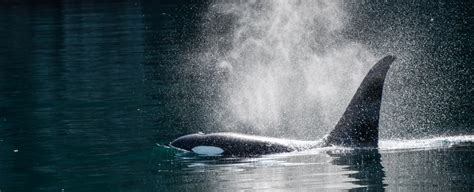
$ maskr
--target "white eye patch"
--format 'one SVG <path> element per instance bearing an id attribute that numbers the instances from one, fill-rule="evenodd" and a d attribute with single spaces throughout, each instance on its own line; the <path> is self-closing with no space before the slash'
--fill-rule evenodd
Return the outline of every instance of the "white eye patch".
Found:
<path id="1" fill-rule="evenodd" d="M 193 148 L 192 147 L 192 151 L 197 154 L 202 155 L 208 155 L 210 156 L 215 155 L 219 155 L 223 153 L 224 151 L 223 149 L 218 147 L 212 146 L 197 146 Z"/>

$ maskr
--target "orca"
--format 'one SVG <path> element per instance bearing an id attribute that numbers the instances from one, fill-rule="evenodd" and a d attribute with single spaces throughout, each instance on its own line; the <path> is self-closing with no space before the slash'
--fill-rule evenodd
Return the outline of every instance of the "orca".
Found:
<path id="1" fill-rule="evenodd" d="M 168 144 L 169 146 L 201 155 L 218 156 L 235 156 L 239 157 L 250 156 L 256 156 L 277 153 L 281 153 L 305 150 L 320 147 L 337 146 L 357 148 L 378 148 L 378 133 L 379 115 L 385 78 L 388 71 L 395 58 L 394 56 L 388 55 L 377 62 L 366 75 L 342 116 L 332 131 L 322 139 L 314 141 L 307 141 L 291 140 L 234 133 L 213 133 L 207 134 L 199 133 L 186 135 L 178 138 Z"/>

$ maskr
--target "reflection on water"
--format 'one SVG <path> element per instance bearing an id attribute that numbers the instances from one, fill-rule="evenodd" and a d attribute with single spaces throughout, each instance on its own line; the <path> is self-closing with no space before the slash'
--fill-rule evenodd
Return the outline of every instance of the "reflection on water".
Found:
<path id="1" fill-rule="evenodd" d="M 393 151 L 389 150 L 359 149 L 339 149 L 335 148 L 321 149 L 283 154 L 269 155 L 258 158 L 231 158 L 198 156 L 190 153 L 178 152 L 172 149 L 156 148 L 156 154 L 161 154 L 159 163 L 155 169 L 159 173 L 155 176 L 156 188 L 160 190 L 180 191 L 196 189 L 207 191 L 238 190 L 327 190 L 341 189 L 379 191 L 388 190 L 415 191 L 448 191 L 452 190 L 469 191 L 474 187 L 469 183 L 474 181 L 472 174 L 474 170 L 471 161 L 474 156 L 471 139 L 471 145 L 451 148 L 443 148 L 415 151 L 398 149 Z"/>
<path id="2" fill-rule="evenodd" d="M 445 149 L 418 151 L 410 151 L 398 153 L 387 153 L 382 156 L 383 164 L 385 168 L 387 189 L 389 190 L 412 191 L 470 191 L 474 190 L 474 167 L 472 161 L 474 157 L 472 142 L 470 147 L 457 147 L 449 149 Z"/>
<path id="3" fill-rule="evenodd" d="M 348 177 L 355 179 L 354 183 L 364 187 L 370 190 L 379 191 L 383 191 L 385 184 L 382 182 L 385 176 L 382 164 L 381 163 L 381 156 L 377 150 L 357 150 L 350 153 L 336 154 L 332 155 L 336 157 L 332 162 L 333 164 L 338 165 L 345 166 L 345 169 L 355 171 L 355 173 L 349 174 L 348 173 Z"/>
<path id="4" fill-rule="evenodd" d="M 343 166 L 337 166 L 331 163 L 332 158 L 324 153 L 324 151 L 313 151 L 310 153 L 295 153 L 271 155 L 258 158 L 230 158 L 204 157 L 194 156 L 190 154 L 183 156 L 178 156 L 176 161 L 185 167 L 178 171 L 183 171 L 183 179 L 189 178 L 193 178 L 198 175 L 206 180 L 207 186 L 202 190 L 211 191 L 221 191 L 227 189 L 250 190 L 294 190 L 329 189 L 349 189 L 360 186 L 355 183 L 356 179 L 346 176 L 352 174 L 357 173 L 357 170 L 351 169 L 347 169 Z M 161 186 L 164 188 L 176 190 L 188 189 L 194 187 L 201 187 L 199 183 L 191 182 L 186 185 L 178 186 Z"/>
<path id="5" fill-rule="evenodd" d="M 0 2 L 0 191 L 117 191 L 211 191 L 256 189 L 267 190 L 284 190 L 355 189 L 417 191 L 446 190 L 473 191 L 473 145 L 462 143 L 450 148 L 436 148 L 429 150 L 411 150 L 349 151 L 338 153 L 331 153 L 327 151 L 313 151 L 274 155 L 250 159 L 231 159 L 200 157 L 166 148 L 156 147 L 155 143 L 166 143 L 179 135 L 199 130 L 212 130 L 204 120 L 209 113 L 205 101 L 212 100 L 210 91 L 201 89 L 199 85 L 206 83 L 206 74 L 194 74 L 181 68 L 186 67 L 186 59 L 181 56 L 189 50 L 193 40 L 197 39 L 201 19 L 199 15 L 207 4 L 201 2 L 169 3 L 141 1 L 114 1 L 107 4 L 103 3 L 56 1 L 24 4 L 13 1 L 7 4 Z"/>

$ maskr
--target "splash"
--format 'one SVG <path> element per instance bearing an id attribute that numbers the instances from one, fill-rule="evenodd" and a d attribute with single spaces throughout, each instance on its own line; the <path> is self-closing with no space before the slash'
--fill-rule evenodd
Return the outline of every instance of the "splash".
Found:
<path id="1" fill-rule="evenodd" d="M 339 118 L 365 74 L 376 59 L 365 45 L 345 39 L 343 33 L 348 16 L 345 12 L 341 1 L 217 1 L 210 6 L 207 25 L 208 30 L 205 43 L 208 48 L 203 61 L 204 65 L 213 65 L 221 76 L 213 83 L 218 85 L 220 100 L 214 110 L 213 121 L 218 121 L 222 130 L 306 139 L 320 137 L 333 127 Z"/>
<path id="2" fill-rule="evenodd" d="M 380 141 L 379 145 L 379 149 L 384 152 L 397 151 L 429 150 L 433 149 L 437 149 L 448 148 L 459 146 L 474 146 L 474 135 L 463 135 L 461 136 L 437 137 L 421 139 L 405 140 L 384 140 Z"/>

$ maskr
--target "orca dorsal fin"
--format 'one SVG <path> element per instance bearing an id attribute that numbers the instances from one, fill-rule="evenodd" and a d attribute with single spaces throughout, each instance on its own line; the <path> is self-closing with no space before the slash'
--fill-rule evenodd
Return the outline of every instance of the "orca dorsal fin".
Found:
<path id="1" fill-rule="evenodd" d="M 349 104 L 340 120 L 336 125 L 334 130 L 325 138 L 325 145 L 334 145 L 350 147 L 378 147 L 378 133 L 379 115 L 381 103 L 383 87 L 387 72 L 391 64 L 395 59 L 395 57 L 390 55 L 383 58 L 375 64 L 365 77 Z"/>

